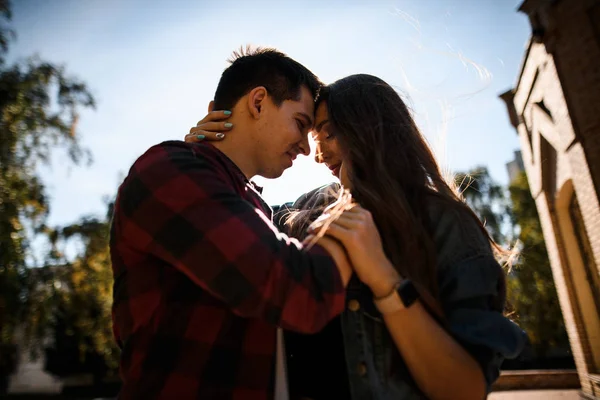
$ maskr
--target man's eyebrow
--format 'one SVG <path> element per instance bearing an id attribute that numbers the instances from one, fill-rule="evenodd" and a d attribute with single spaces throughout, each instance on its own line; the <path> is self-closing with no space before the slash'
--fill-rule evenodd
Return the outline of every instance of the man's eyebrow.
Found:
<path id="1" fill-rule="evenodd" d="M 328 119 L 324 119 L 326 120 L 322 120 L 315 128 L 315 131 L 319 132 L 325 124 L 329 122 L 329 120 Z"/>
<path id="2" fill-rule="evenodd" d="M 312 117 L 311 117 L 305 113 L 301 112 L 298 112 L 297 115 L 305 119 L 306 126 L 308 127 L 312 127 L 314 123 Z"/>

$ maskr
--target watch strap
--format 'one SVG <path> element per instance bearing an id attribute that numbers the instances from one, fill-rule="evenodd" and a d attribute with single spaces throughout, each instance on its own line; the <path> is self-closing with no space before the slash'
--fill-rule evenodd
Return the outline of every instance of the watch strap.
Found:
<path id="1" fill-rule="evenodd" d="M 409 279 L 405 279 L 394 286 L 394 288 L 390 294 L 383 297 L 374 299 L 374 302 L 379 311 L 383 314 L 389 314 L 409 307 L 419 298 L 419 294 L 414 285 Z"/>

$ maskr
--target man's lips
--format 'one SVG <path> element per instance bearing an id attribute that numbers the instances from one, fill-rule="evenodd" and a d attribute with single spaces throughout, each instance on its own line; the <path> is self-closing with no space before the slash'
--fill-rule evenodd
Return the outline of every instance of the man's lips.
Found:
<path id="1" fill-rule="evenodd" d="M 290 152 L 286 152 L 286 153 L 290 158 L 292 162 L 296 159 L 297 155 L 297 153 Z"/>

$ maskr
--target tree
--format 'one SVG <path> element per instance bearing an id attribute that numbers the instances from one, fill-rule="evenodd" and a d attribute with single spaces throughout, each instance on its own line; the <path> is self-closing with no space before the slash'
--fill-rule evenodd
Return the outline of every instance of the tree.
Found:
<path id="1" fill-rule="evenodd" d="M 40 321 L 30 321 L 38 317 L 26 310 L 32 303 L 29 291 L 32 287 L 29 281 L 31 274 L 27 260 L 31 253 L 30 241 L 35 235 L 46 232 L 45 222 L 49 209 L 47 194 L 38 170 L 40 166 L 48 165 L 54 152 L 60 149 L 66 151 L 68 160 L 75 166 L 91 160 L 89 153 L 81 147 L 77 130 L 78 109 L 94 107 L 94 99 L 84 84 L 78 80 L 67 76 L 64 67 L 45 62 L 36 57 L 8 65 L 6 59 L 11 41 L 15 35 L 4 25 L 11 19 L 10 4 L 7 0 L 0 0 L 0 66 L 0 299 L 0 353 L 13 351 L 16 329 L 31 322 L 41 327 Z M 0 366 L 0 376 L 10 373 L 14 366 Z M 30 334 L 44 331 L 29 329 Z"/>
<path id="2" fill-rule="evenodd" d="M 55 230 L 51 236 L 53 246 L 51 255 L 55 265 L 54 281 L 56 287 L 53 311 L 54 315 L 50 329 L 51 344 L 46 350 L 46 370 L 54 375 L 62 377 L 75 373 L 92 373 L 98 380 L 116 370 L 119 352 L 113 339 L 111 327 L 112 283 L 113 282 L 108 243 L 110 220 L 113 204 L 109 204 L 106 216 L 102 219 L 86 217 L 74 224 Z M 74 241 L 78 241 L 82 250 L 70 261 L 59 248 L 61 243 L 63 248 Z"/>
<path id="3" fill-rule="evenodd" d="M 569 344 L 559 303 L 541 226 L 535 202 L 531 195 L 526 175 L 523 173 L 509 186 L 513 223 L 519 227 L 518 239 L 521 244 L 521 251 L 520 260 L 511 272 L 508 281 L 508 298 L 516 310 L 516 318 L 520 325 L 528 334 L 532 347 L 538 357 L 547 357 L 550 348 L 558 348 L 569 349 Z"/>
<path id="4" fill-rule="evenodd" d="M 511 311 L 511 317 L 527 332 L 532 348 L 537 358 L 545 358 L 551 348 L 569 349 L 569 345 L 559 304 L 535 202 L 530 193 L 527 177 L 523 172 L 507 189 L 493 181 L 486 167 L 479 166 L 466 173 L 456 173 L 456 183 L 468 204 L 486 225 L 486 227 L 496 242 L 507 248 L 513 246 L 515 242 L 519 243 L 520 254 L 518 260 L 508 273 L 507 282 L 507 302 Z"/>
<path id="5" fill-rule="evenodd" d="M 487 168 L 482 166 L 477 166 L 466 173 L 460 172 L 455 175 L 455 181 L 458 188 L 467 203 L 471 208 L 479 217 L 485 225 L 489 232 L 497 243 L 502 243 L 506 241 L 506 226 L 510 219 L 508 206 L 504 188 L 492 179 Z"/>

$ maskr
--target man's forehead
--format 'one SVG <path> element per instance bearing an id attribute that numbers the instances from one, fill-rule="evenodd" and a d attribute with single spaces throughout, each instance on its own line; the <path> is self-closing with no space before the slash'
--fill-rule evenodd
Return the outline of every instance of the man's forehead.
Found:
<path id="1" fill-rule="evenodd" d="M 299 99 L 291 102 L 291 110 L 295 116 L 298 116 L 304 119 L 306 124 L 312 126 L 314 122 L 314 102 L 310 93 L 307 88 L 302 88 L 301 95 Z"/>
<path id="2" fill-rule="evenodd" d="M 308 117 L 308 119 L 312 122 L 314 121 L 315 115 L 314 103 L 311 101 L 307 103 L 302 102 L 296 110 L 296 112 L 297 112 Z"/>
<path id="3" fill-rule="evenodd" d="M 312 116 L 313 116 L 315 111 L 314 104 L 314 99 L 311 92 L 305 87 L 301 87 L 300 98 L 297 104 L 303 109 L 298 111 L 300 111 Z"/>

